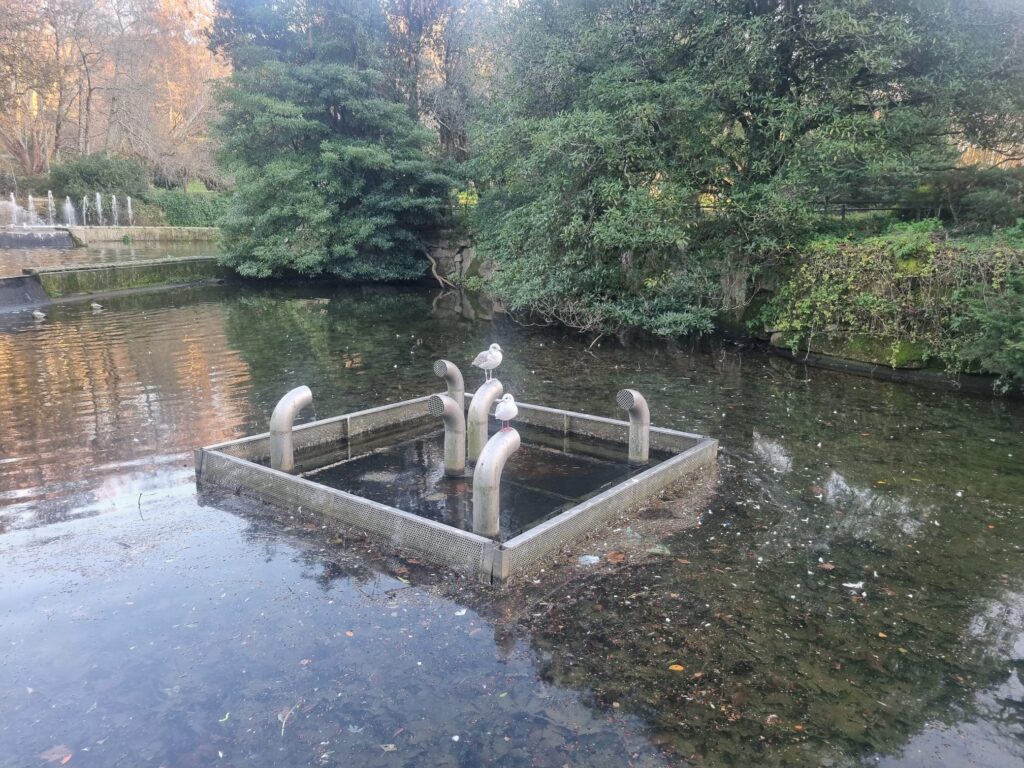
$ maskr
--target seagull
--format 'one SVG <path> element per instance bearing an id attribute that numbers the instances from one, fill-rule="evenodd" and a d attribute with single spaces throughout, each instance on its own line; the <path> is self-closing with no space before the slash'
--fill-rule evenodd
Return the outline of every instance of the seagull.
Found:
<path id="1" fill-rule="evenodd" d="M 495 411 L 495 417 L 502 422 L 502 431 L 510 429 L 508 422 L 516 418 L 518 414 L 518 408 L 511 393 L 506 393 L 499 401 Z"/>
<path id="2" fill-rule="evenodd" d="M 32 314 L 33 318 L 37 321 L 41 321 L 46 318 L 46 314 L 39 310 L 33 310 Z"/>
<path id="3" fill-rule="evenodd" d="M 500 347 L 497 343 L 492 343 L 488 349 L 478 354 L 472 362 L 473 366 L 481 368 L 485 373 L 485 382 L 491 379 L 493 370 L 501 364 L 502 360 L 502 351 Z"/>
<path id="4" fill-rule="evenodd" d="M 99 311 L 103 309 L 103 305 L 100 304 L 96 302 L 91 302 L 90 307 L 95 311 Z"/>

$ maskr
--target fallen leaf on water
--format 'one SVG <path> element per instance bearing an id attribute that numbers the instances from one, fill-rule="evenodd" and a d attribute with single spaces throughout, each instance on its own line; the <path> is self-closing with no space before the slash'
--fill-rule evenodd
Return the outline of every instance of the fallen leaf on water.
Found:
<path id="1" fill-rule="evenodd" d="M 803 732 L 805 727 L 801 724 L 796 724 L 798 725 L 794 725 L 794 730 L 798 732 Z"/>
<path id="2" fill-rule="evenodd" d="M 312 663 L 311 659 L 306 658 L 299 661 L 300 666 L 306 666 Z"/>
<path id="3" fill-rule="evenodd" d="M 386 744 L 382 744 L 378 746 L 385 752 L 394 752 L 398 750 L 397 745 L 390 743 Z"/>
<path id="4" fill-rule="evenodd" d="M 354 636 L 354 632 L 351 630 L 349 630 L 345 632 L 345 635 L 348 637 L 352 637 Z"/>
<path id="5" fill-rule="evenodd" d="M 887 638 L 887 634 L 883 632 L 879 632 L 877 636 L 884 639 Z"/>
<path id="6" fill-rule="evenodd" d="M 687 565 L 691 564 L 692 563 L 688 559 L 678 558 L 677 557 L 676 562 Z"/>
<path id="7" fill-rule="evenodd" d="M 677 672 L 681 672 L 685 670 L 685 666 L 678 664 L 672 664 L 667 668 L 671 671 Z"/>
<path id="8" fill-rule="evenodd" d="M 73 752 L 65 745 L 56 745 L 39 754 L 38 757 L 48 762 L 64 765 L 71 759 Z"/>
<path id="9" fill-rule="evenodd" d="M 697 672 L 692 676 L 696 679 L 700 679 L 703 676 L 704 672 Z"/>
<path id="10" fill-rule="evenodd" d="M 817 565 L 818 569 L 826 571 L 833 571 L 836 567 L 832 562 L 828 562 L 821 563 Z"/>
<path id="11" fill-rule="evenodd" d="M 620 551 L 612 551 L 607 554 L 606 559 L 609 563 L 614 564 L 620 564 L 624 562 L 626 558 L 625 553 Z"/>

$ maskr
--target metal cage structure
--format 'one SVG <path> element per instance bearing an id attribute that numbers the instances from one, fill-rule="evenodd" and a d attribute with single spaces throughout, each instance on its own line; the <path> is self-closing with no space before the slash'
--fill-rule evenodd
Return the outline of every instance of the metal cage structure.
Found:
<path id="1" fill-rule="evenodd" d="M 311 511 L 363 533 L 388 546 L 478 578 L 482 583 L 502 585 L 525 577 L 536 565 L 665 489 L 715 461 L 719 442 L 706 436 L 651 426 L 650 448 L 669 456 L 648 468 L 505 541 L 498 541 L 316 482 L 300 474 L 392 444 L 398 439 L 437 430 L 437 416 L 428 409 L 431 395 L 294 426 L 292 433 L 296 474 L 271 468 L 270 432 L 200 448 L 195 451 L 196 484 L 201 493 L 217 489 L 255 499 L 285 509 Z M 629 449 L 631 423 L 602 417 L 519 402 L 516 422 L 537 427 L 562 437 L 567 445 L 587 437 L 622 446 L 624 457 Z"/>

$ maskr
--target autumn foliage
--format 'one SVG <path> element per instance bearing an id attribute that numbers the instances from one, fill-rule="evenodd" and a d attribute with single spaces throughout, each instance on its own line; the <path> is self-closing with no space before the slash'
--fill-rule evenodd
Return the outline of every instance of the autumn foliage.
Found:
<path id="1" fill-rule="evenodd" d="M 101 152 L 124 155 L 142 161 L 153 172 L 168 179 L 208 178 L 213 174 L 212 151 L 206 130 L 214 107 L 213 82 L 229 72 L 225 64 L 206 48 L 205 32 L 211 20 L 211 0 L 6 0 L 0 17 L 0 156 L 7 154 L 8 172 L 21 176 L 46 173 L 51 165 L 74 156 Z"/>

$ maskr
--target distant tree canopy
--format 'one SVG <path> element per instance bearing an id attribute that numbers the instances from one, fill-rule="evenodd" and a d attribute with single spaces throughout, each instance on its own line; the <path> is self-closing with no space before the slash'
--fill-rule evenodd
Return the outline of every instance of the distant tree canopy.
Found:
<path id="1" fill-rule="evenodd" d="M 212 42 L 231 59 L 235 72 L 223 93 L 223 158 L 237 185 L 224 225 L 227 262 L 244 275 L 263 277 L 292 271 L 306 275 L 329 275 L 352 280 L 394 280 L 418 278 L 424 270 L 422 251 L 425 239 L 437 228 L 451 185 L 431 151 L 435 143 L 430 132 L 416 120 L 416 111 L 387 52 L 397 43 L 380 4 L 372 0 L 223 0 Z"/>
<path id="2" fill-rule="evenodd" d="M 953 166 L 958 139 L 993 147 L 1021 141 L 1024 136 L 1024 22 L 1019 4 L 1006 0 L 525 0 L 504 9 L 488 103 L 474 129 L 475 172 L 484 192 L 476 213 L 480 250 L 501 262 L 496 288 L 512 307 L 538 311 L 580 327 L 607 329 L 630 324 L 668 334 L 709 328 L 715 313 L 744 303 L 751 279 L 789 254 L 813 228 L 815 203 L 827 199 L 894 199 L 927 175 Z"/>
<path id="3" fill-rule="evenodd" d="M 207 127 L 213 104 L 212 80 L 225 74 L 224 65 L 206 48 L 204 35 L 210 21 L 209 0 L 5 0 L 0 6 L 0 158 L 10 157 L 9 171 L 19 176 L 41 175 L 53 165 L 77 156 L 108 153 L 135 158 L 155 174 L 175 182 L 211 177 L 214 171 Z"/>

